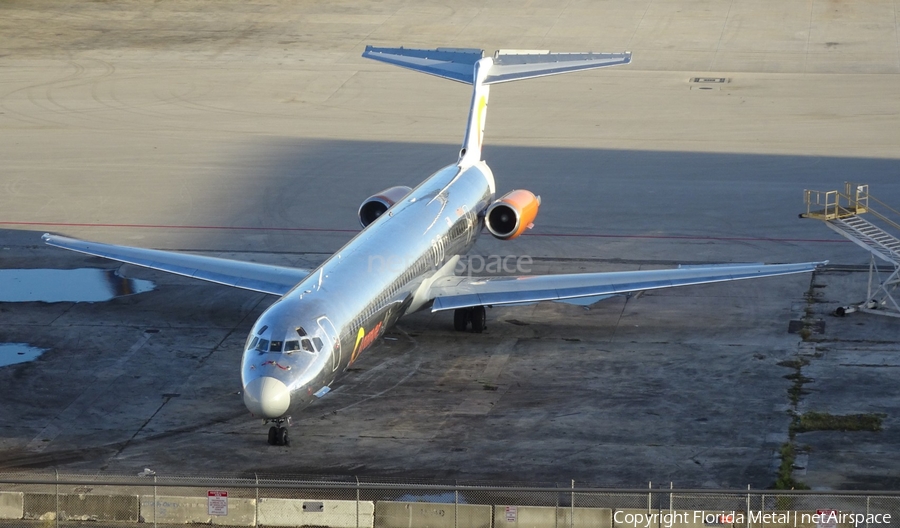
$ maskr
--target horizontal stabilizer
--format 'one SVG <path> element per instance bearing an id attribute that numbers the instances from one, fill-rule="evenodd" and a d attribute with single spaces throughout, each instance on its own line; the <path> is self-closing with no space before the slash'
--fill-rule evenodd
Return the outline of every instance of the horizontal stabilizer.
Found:
<path id="1" fill-rule="evenodd" d="M 465 49 L 439 48 L 431 50 L 401 48 L 379 48 L 367 46 L 362 56 L 371 59 L 399 66 L 448 79 L 468 84 L 473 84 L 475 63 L 483 57 L 483 51 L 479 49 Z"/>
<path id="2" fill-rule="evenodd" d="M 631 53 L 552 53 L 548 51 L 528 51 L 502 50 L 495 53 L 492 58 L 492 63 L 486 76 L 481 83 L 487 85 L 603 67 L 627 64 L 631 61 Z M 362 57 L 372 59 L 467 84 L 475 84 L 474 76 L 475 64 L 485 55 L 482 49 L 469 49 L 439 48 L 435 49 L 381 48 L 367 46 Z"/>
<path id="3" fill-rule="evenodd" d="M 497 52 L 494 56 L 492 66 L 484 82 L 486 84 L 494 84 L 524 79 L 540 77 L 596 68 L 627 64 L 631 61 L 631 53 L 561 53 L 539 52 L 535 53 Z"/>

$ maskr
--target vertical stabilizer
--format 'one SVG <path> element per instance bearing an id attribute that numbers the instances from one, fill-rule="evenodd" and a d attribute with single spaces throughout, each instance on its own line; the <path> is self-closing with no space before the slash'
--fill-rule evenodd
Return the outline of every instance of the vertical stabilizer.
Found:
<path id="1" fill-rule="evenodd" d="M 473 82 L 473 93 L 464 141 L 460 153 L 458 162 L 459 166 L 469 166 L 481 160 L 481 153 L 490 88 L 483 80 L 488 76 L 493 64 L 492 58 L 488 57 L 481 59 L 475 64 Z"/>

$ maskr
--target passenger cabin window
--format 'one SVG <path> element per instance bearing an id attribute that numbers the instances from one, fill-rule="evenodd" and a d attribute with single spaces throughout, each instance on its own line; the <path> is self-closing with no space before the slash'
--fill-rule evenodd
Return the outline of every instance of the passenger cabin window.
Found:
<path id="1" fill-rule="evenodd" d="M 300 350 L 300 345 L 299 341 L 295 340 L 285 341 L 284 353 L 290 353 L 295 351 Z"/>

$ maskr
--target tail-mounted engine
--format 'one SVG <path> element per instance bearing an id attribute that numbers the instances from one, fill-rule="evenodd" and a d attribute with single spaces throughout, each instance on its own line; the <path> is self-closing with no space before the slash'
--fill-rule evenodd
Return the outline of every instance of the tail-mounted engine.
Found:
<path id="1" fill-rule="evenodd" d="M 395 203 L 403 199 L 411 191 L 411 187 L 401 186 L 396 186 L 385 190 L 370 197 L 363 202 L 359 209 L 358 214 L 363 229 L 373 222 L 390 208 Z"/>
<path id="2" fill-rule="evenodd" d="M 515 190 L 508 193 L 490 205 L 485 214 L 485 224 L 489 232 L 498 239 L 507 240 L 515 238 L 522 234 L 526 229 L 530 229 L 537 214 L 540 203 L 540 197 L 527 190 Z"/>

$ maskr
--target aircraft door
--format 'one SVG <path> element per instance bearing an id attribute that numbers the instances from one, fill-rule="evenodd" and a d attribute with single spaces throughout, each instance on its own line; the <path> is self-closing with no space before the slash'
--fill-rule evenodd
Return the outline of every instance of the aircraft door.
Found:
<path id="1" fill-rule="evenodd" d="M 322 330 L 330 344 L 332 349 L 332 362 L 333 372 L 337 370 L 340 366 L 341 360 L 341 345 L 338 333 L 332 322 L 327 318 L 329 317 L 323 315 L 317 319 L 317 323 Z"/>

